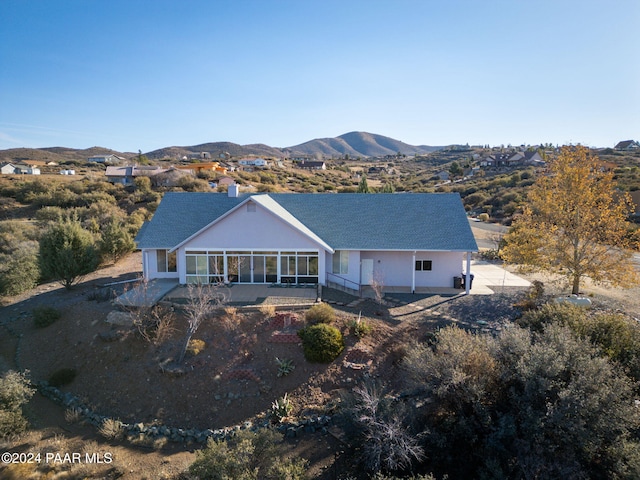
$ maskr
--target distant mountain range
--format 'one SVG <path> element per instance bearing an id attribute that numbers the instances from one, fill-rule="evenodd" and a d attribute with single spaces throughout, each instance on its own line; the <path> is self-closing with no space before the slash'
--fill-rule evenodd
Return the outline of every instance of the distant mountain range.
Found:
<path id="1" fill-rule="evenodd" d="M 168 158 L 178 160 L 185 156 L 189 157 L 206 151 L 214 158 L 223 153 L 227 153 L 235 157 L 253 155 L 269 157 L 287 157 L 298 156 L 321 157 L 342 157 L 348 154 L 351 158 L 362 157 L 380 157 L 399 153 L 407 155 L 423 154 L 438 150 L 443 147 L 423 146 L 413 146 L 392 138 L 364 132 L 350 132 L 335 138 L 327 138 L 315 139 L 292 147 L 278 148 L 262 144 L 239 145 L 231 142 L 216 142 L 190 146 L 171 146 L 145 153 L 147 157 L 153 160 L 167 159 Z M 61 162 L 68 160 L 85 160 L 90 156 L 109 153 L 127 158 L 133 157 L 138 154 L 127 152 L 117 152 L 106 148 L 96 147 L 80 150 L 61 147 L 34 149 L 23 148 L 0 150 L 0 161 L 11 162 L 30 160 L 43 160 Z"/>

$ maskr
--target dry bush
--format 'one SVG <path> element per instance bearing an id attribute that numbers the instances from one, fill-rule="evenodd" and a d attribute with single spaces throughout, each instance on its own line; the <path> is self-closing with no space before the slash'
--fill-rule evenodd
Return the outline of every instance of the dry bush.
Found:
<path id="1" fill-rule="evenodd" d="M 224 308 L 224 312 L 225 312 L 227 318 L 232 321 L 237 321 L 238 309 L 237 307 L 228 306 Z"/>
<path id="2" fill-rule="evenodd" d="M 175 320 L 175 312 L 170 308 L 162 305 L 158 305 L 151 308 L 145 308 L 141 307 L 132 313 L 133 323 L 141 337 L 146 341 L 156 346 L 160 345 L 170 338 L 176 330 L 174 326 Z"/>
<path id="3" fill-rule="evenodd" d="M 187 351 L 191 356 L 196 356 L 202 352 L 205 348 L 206 344 L 203 340 L 199 339 L 191 339 L 188 344 Z"/>
<path id="4" fill-rule="evenodd" d="M 267 319 L 273 318 L 275 316 L 276 312 L 276 306 L 274 305 L 261 305 L 259 308 L 260 313 Z"/>
<path id="5" fill-rule="evenodd" d="M 117 439 L 121 438 L 124 432 L 122 424 L 119 420 L 108 418 L 104 420 L 102 425 L 99 430 L 99 434 L 105 438 L 110 439 Z"/>
<path id="6" fill-rule="evenodd" d="M 80 408 L 74 407 L 73 408 L 69 408 L 65 410 L 65 421 L 70 424 L 74 424 L 80 422 L 82 419 L 82 413 Z"/>

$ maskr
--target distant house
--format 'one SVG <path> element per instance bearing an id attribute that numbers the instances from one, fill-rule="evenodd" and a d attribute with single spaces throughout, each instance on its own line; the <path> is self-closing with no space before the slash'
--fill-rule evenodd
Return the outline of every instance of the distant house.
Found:
<path id="1" fill-rule="evenodd" d="M 537 166 L 545 164 L 545 162 L 541 156 L 538 151 L 526 151 L 528 152 L 524 152 L 524 164 L 529 165 Z"/>
<path id="2" fill-rule="evenodd" d="M 16 171 L 16 167 L 14 164 L 10 163 L 4 163 L 0 165 L 0 174 L 7 175 L 19 173 Z"/>
<path id="3" fill-rule="evenodd" d="M 227 186 L 235 184 L 235 180 L 233 178 L 225 176 L 218 178 L 217 183 L 220 186 L 225 185 Z"/>
<path id="4" fill-rule="evenodd" d="M 617 144 L 616 143 L 615 150 L 624 151 L 634 151 L 640 149 L 640 143 L 636 141 L 632 140 L 625 140 L 627 141 L 622 141 Z"/>
<path id="5" fill-rule="evenodd" d="M 110 183 L 119 183 L 125 185 L 133 184 L 136 177 L 142 176 L 151 177 L 168 171 L 169 169 L 152 166 L 108 166 L 105 172 L 105 175 Z"/>
<path id="6" fill-rule="evenodd" d="M 75 170 L 71 169 L 60 170 L 60 175 L 75 175 Z"/>
<path id="7" fill-rule="evenodd" d="M 268 166 L 268 163 L 265 159 L 261 158 L 246 158 L 238 160 L 239 165 L 243 166 L 247 166 L 264 167 Z"/>
<path id="8" fill-rule="evenodd" d="M 112 154 L 107 154 L 105 155 L 99 155 L 93 156 L 88 158 L 88 162 L 92 163 L 96 163 L 107 164 L 105 163 L 115 164 L 119 163 L 125 159 Z"/>
<path id="9" fill-rule="evenodd" d="M 41 173 L 40 169 L 36 166 L 35 165 L 19 163 L 15 165 L 15 173 L 19 174 L 28 175 L 40 175 Z"/>
<path id="10" fill-rule="evenodd" d="M 228 173 L 226 167 L 220 165 L 219 162 L 203 162 L 199 163 L 193 163 L 185 165 L 179 165 L 174 168 L 185 170 L 190 170 L 196 173 L 203 171 L 215 171 L 224 174 Z"/>
<path id="11" fill-rule="evenodd" d="M 193 170 L 179 169 L 171 166 L 171 168 L 161 171 L 155 173 L 149 177 L 153 186 L 166 187 L 172 187 L 179 186 L 182 179 L 186 177 L 193 177 Z"/>
<path id="12" fill-rule="evenodd" d="M 146 279 L 171 278 L 180 284 L 226 282 L 252 284 L 317 284 L 343 287 L 359 294 L 363 287 L 378 281 L 387 288 L 398 287 L 408 292 L 436 287 L 453 287 L 463 267 L 464 258 L 469 272 L 471 253 L 478 249 L 459 195 L 452 193 L 374 194 L 241 194 L 235 185 L 227 193 L 166 193 L 151 220 L 143 225 L 136 239 L 138 248 L 142 250 L 143 275 Z"/>
<path id="13" fill-rule="evenodd" d="M 297 164 L 298 167 L 303 169 L 312 170 L 326 170 L 326 166 L 325 162 L 321 161 L 311 161 L 303 160 Z"/>
<path id="14" fill-rule="evenodd" d="M 525 157 L 522 153 L 514 152 L 516 153 L 496 154 L 490 155 L 481 159 L 479 162 L 480 167 L 497 168 L 505 168 L 514 167 L 525 164 Z"/>

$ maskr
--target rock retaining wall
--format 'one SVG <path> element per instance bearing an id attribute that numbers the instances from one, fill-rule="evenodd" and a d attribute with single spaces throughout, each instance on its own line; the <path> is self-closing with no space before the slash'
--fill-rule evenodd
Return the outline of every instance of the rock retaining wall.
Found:
<path id="1" fill-rule="evenodd" d="M 164 440 L 175 443 L 194 444 L 192 443 L 206 444 L 209 439 L 220 441 L 233 437 L 238 431 L 245 430 L 257 431 L 262 428 L 272 428 L 272 423 L 267 419 L 257 423 L 248 421 L 236 426 L 214 429 L 201 430 L 192 428 L 179 428 L 156 424 L 148 425 L 141 422 L 128 423 L 120 422 L 120 427 L 125 439 L 134 440 L 147 439 L 154 442 Z M 80 401 L 77 397 L 68 392 L 63 392 L 43 381 L 37 383 L 38 390 L 45 397 L 66 408 L 75 410 L 85 420 L 91 425 L 98 429 L 102 427 L 105 421 L 112 418 L 94 412 Z M 289 438 L 294 438 L 303 432 L 310 433 L 327 433 L 327 427 L 331 424 L 332 418 L 326 415 L 311 416 L 294 422 L 279 423 L 275 428 Z"/>

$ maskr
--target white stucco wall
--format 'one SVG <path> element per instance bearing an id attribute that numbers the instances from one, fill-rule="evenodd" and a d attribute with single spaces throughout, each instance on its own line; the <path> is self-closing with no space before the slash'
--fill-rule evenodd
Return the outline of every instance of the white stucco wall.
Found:
<path id="1" fill-rule="evenodd" d="M 374 279 L 378 279 L 386 286 L 411 286 L 415 267 L 413 257 L 413 252 L 392 252 L 362 251 L 360 259 L 372 259 L 374 263 Z M 415 260 L 432 260 L 432 271 L 415 271 L 415 287 L 453 287 L 453 277 L 461 275 L 461 267 L 464 254 L 460 252 L 438 252 L 418 251 L 415 256 Z"/>
<path id="2" fill-rule="evenodd" d="M 295 229 L 261 206 L 254 203 L 255 211 L 247 211 L 247 206 L 253 202 L 249 202 L 191 240 L 183 246 L 181 250 L 215 249 L 270 250 L 317 250 L 322 248 L 307 236 Z"/>

